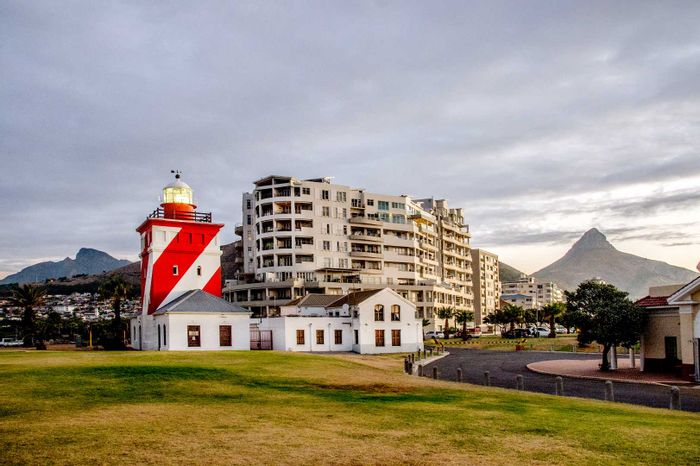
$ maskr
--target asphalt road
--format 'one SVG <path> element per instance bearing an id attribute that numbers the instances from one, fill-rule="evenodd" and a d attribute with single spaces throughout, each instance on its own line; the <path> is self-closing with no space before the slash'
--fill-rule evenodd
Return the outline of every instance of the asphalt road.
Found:
<path id="1" fill-rule="evenodd" d="M 489 370 L 492 386 L 515 389 L 517 375 L 523 375 L 525 390 L 530 391 L 551 394 L 555 393 L 555 376 L 535 373 L 528 370 L 526 366 L 532 362 L 561 359 L 599 359 L 599 355 L 575 353 L 525 352 L 511 352 L 450 348 L 448 356 L 427 365 L 424 374 L 432 374 L 432 366 L 438 367 L 438 377 L 442 379 L 456 381 L 456 368 L 462 367 L 464 382 L 480 385 L 484 385 L 484 372 Z M 615 401 L 620 402 L 668 409 L 670 400 L 670 386 L 633 383 L 614 382 Z M 604 381 L 563 377 L 564 396 L 599 399 L 604 400 Z M 681 387 L 681 406 L 683 410 L 700 412 L 700 388 Z"/>

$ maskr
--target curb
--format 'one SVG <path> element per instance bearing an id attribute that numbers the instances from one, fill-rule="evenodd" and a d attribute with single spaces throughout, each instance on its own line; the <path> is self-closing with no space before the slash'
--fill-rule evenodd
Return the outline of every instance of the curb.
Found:
<path id="1" fill-rule="evenodd" d="M 629 380 L 612 379 L 604 377 L 577 375 L 572 375 L 531 368 L 531 365 L 536 363 L 532 363 L 525 366 L 529 371 L 540 374 L 565 377 L 574 379 L 595 380 L 605 381 L 610 380 L 614 383 L 645 384 L 643 385 L 673 386 L 682 386 L 685 388 L 694 385 L 692 382 L 678 381 L 663 381 L 659 382 L 655 381 Z"/>
<path id="2" fill-rule="evenodd" d="M 449 355 L 450 353 L 445 351 L 442 354 L 433 356 L 429 358 L 423 359 L 414 363 L 412 374 L 409 375 L 415 375 L 417 374 L 418 366 L 419 364 L 423 366 L 425 368 L 426 365 L 441 359 Z"/>

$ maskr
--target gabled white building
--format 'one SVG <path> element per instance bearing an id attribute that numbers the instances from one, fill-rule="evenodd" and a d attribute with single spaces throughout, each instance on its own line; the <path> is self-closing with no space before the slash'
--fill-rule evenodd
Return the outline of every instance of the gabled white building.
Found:
<path id="1" fill-rule="evenodd" d="M 280 307 L 280 316 L 252 319 L 252 326 L 261 333 L 265 332 L 272 343 L 272 349 L 279 350 L 314 352 L 351 351 L 363 354 L 414 352 L 423 348 L 422 320 L 416 316 L 416 305 L 389 288 L 350 293 L 342 296 L 334 295 L 312 294 L 292 301 Z"/>

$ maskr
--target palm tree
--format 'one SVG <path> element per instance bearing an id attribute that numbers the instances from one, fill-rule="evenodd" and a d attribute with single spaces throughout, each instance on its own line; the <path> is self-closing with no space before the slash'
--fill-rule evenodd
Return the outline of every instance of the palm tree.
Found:
<path id="1" fill-rule="evenodd" d="M 445 307 L 438 309 L 437 314 L 438 318 L 445 319 L 445 325 L 444 330 L 445 338 L 449 338 L 449 319 L 453 317 L 455 313 L 455 309 L 451 307 Z"/>
<path id="2" fill-rule="evenodd" d="M 10 303 L 15 306 L 23 308 L 22 321 L 24 347 L 30 347 L 34 345 L 36 330 L 36 321 L 35 308 L 42 305 L 45 299 L 46 293 L 44 289 L 36 285 L 28 284 L 24 284 L 14 289 L 10 298 Z M 37 350 L 41 346 L 37 341 Z"/>
<path id="3" fill-rule="evenodd" d="M 129 284 L 125 282 L 123 278 L 115 275 L 101 284 L 98 291 L 102 298 L 111 300 L 114 317 L 112 323 L 113 339 L 113 343 L 116 348 L 123 348 L 124 344 L 123 331 L 121 317 L 121 309 L 122 301 L 126 300 L 131 293 L 131 288 Z"/>
<path id="4" fill-rule="evenodd" d="M 473 321 L 473 312 L 469 311 L 463 311 L 456 312 L 455 316 L 457 322 L 462 324 L 462 340 L 465 341 L 467 340 L 467 327 L 466 329 L 467 322 Z"/>
<path id="5" fill-rule="evenodd" d="M 566 310 L 566 305 L 560 302 L 556 302 L 545 305 L 542 309 L 544 319 L 549 321 L 550 331 L 548 338 L 556 338 L 556 333 L 555 329 L 556 319 L 563 315 Z"/>
<path id="6" fill-rule="evenodd" d="M 484 323 L 494 325 L 500 327 L 501 332 L 505 326 L 508 322 L 504 313 L 502 309 L 496 309 L 490 314 L 483 318 Z"/>
<path id="7" fill-rule="evenodd" d="M 521 324 L 524 322 L 525 310 L 523 307 L 510 304 L 506 304 L 502 311 L 504 315 L 504 321 L 510 325 L 510 331 L 514 330 L 516 324 Z"/>

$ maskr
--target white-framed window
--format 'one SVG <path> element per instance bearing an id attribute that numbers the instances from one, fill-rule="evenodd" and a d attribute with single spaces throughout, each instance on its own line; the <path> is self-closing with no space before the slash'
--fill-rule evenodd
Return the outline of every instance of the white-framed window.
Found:
<path id="1" fill-rule="evenodd" d="M 174 265 L 172 269 L 174 277 L 179 275 L 179 270 L 177 265 Z"/>

